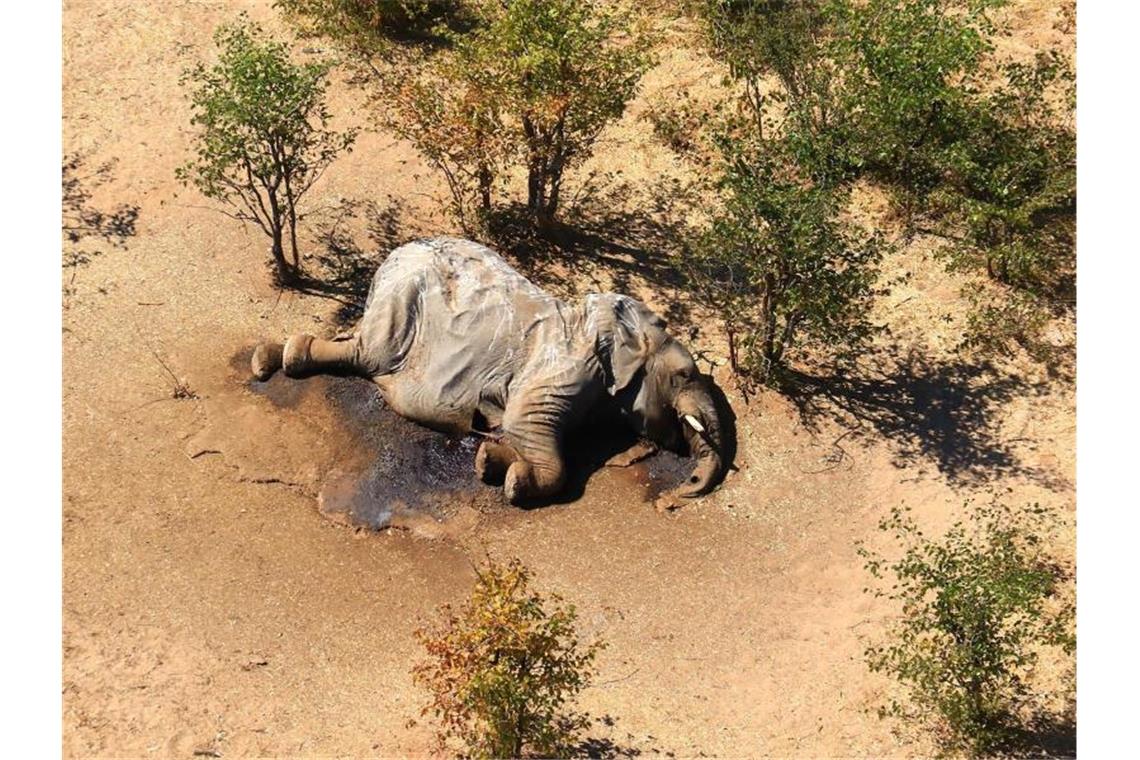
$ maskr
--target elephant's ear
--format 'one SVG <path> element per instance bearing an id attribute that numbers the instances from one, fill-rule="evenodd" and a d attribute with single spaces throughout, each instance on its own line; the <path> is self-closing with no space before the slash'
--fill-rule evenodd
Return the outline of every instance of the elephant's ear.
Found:
<path id="1" fill-rule="evenodd" d="M 627 297 L 619 297 L 614 303 L 614 322 L 610 355 L 610 375 L 607 379 L 610 394 L 617 393 L 629 385 L 644 366 L 653 348 L 653 340 L 650 334 L 653 328 L 663 329 L 665 324 L 661 318 L 639 302 Z"/>

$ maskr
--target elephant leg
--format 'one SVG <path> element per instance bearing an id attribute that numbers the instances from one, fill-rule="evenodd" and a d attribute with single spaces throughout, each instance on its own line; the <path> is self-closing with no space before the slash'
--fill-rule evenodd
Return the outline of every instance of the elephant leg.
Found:
<path id="1" fill-rule="evenodd" d="M 251 362 L 252 373 L 260 380 L 266 380 L 279 369 L 283 369 L 287 376 L 295 378 L 326 372 L 359 374 L 363 371 L 360 359 L 361 345 L 359 335 L 346 340 L 324 340 L 303 334 L 290 336 L 284 345 L 273 343 L 262 343 L 255 349 Z"/>
<path id="2" fill-rule="evenodd" d="M 518 505 L 532 499 L 543 499 L 556 495 L 562 488 L 565 482 L 565 467 L 560 460 L 555 464 L 548 463 L 540 466 L 521 458 L 508 468 L 504 483 L 504 493 L 511 504 Z"/>
<path id="3" fill-rule="evenodd" d="M 475 471 L 480 480 L 489 485 L 502 484 L 510 466 L 519 459 L 518 453 L 510 447 L 501 443 L 490 440 L 484 440 L 480 445 L 475 457 Z"/>
<path id="4" fill-rule="evenodd" d="M 281 343 L 262 343 L 257 345 L 253 353 L 251 363 L 251 369 L 255 378 L 260 381 L 266 381 L 278 370 L 282 368 L 284 347 Z"/>
<path id="5" fill-rule="evenodd" d="M 560 491 L 565 480 L 565 465 L 563 460 L 557 425 L 547 426 L 533 421 L 546 416 L 539 414 L 532 417 L 525 417 L 514 425 L 503 424 L 504 437 L 518 453 L 518 457 L 507 467 L 503 487 L 507 500 L 516 505 L 531 499 L 542 499 L 553 496 Z"/>
<path id="6" fill-rule="evenodd" d="M 518 455 L 518 460 L 508 466 L 503 489 L 508 500 L 515 505 L 531 500 L 544 500 L 557 494 L 564 486 L 567 474 L 562 449 L 563 436 L 574 421 L 587 416 L 594 399 L 589 385 L 577 368 L 555 367 L 550 375 L 536 378 L 513 393 L 504 410 L 501 426 L 503 439 Z"/>
<path id="7" fill-rule="evenodd" d="M 628 467 L 649 457 L 657 453 L 658 447 L 651 442 L 645 441 L 639 441 L 630 448 L 613 456 L 605 462 L 604 466 L 609 467 Z"/>

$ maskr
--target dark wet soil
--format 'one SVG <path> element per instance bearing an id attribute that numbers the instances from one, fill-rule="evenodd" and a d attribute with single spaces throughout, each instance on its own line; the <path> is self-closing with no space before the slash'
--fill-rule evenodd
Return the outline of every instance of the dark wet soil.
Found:
<path id="1" fill-rule="evenodd" d="M 343 466 L 330 472 L 320 494 L 320 510 L 329 517 L 356 526 L 378 529 L 417 519 L 444 523 L 460 512 L 485 512 L 508 509 L 500 488 L 483 485 L 474 474 L 474 459 L 480 440 L 477 436 L 451 437 L 416 424 L 396 414 L 385 403 L 375 385 L 368 380 L 350 377 L 321 376 L 293 380 L 279 373 L 266 382 L 248 381 L 247 388 L 282 408 L 295 409 L 314 394 L 342 420 L 349 435 Z M 570 471 L 566 490 L 551 502 L 566 503 L 580 499 L 588 482 L 609 457 L 630 445 L 634 439 L 609 425 L 577 432 L 567 443 L 567 458 Z M 648 501 L 683 482 L 693 467 L 690 459 L 664 450 L 646 460 L 626 468 L 607 469 L 604 476 L 630 488 L 632 497 Z M 248 350 L 233 358 L 231 365 L 239 371 L 248 367 Z"/>
<path id="2" fill-rule="evenodd" d="M 502 501 L 501 492 L 484 485 L 475 478 L 473 463 L 479 439 L 473 436 L 454 438 L 429 430 L 394 413 L 385 403 L 374 383 L 358 378 L 326 376 L 292 380 L 279 373 L 265 382 L 249 381 L 248 388 L 282 408 L 295 408 L 310 394 L 319 395 L 345 426 L 350 443 L 343 457 L 343 466 L 330 474 L 321 491 L 321 511 L 327 515 L 350 524 L 377 529 L 395 524 L 403 516 L 429 517 L 441 522 L 465 507 L 481 511 L 498 506 Z"/>
<path id="3" fill-rule="evenodd" d="M 645 483 L 647 490 L 647 499 L 651 500 L 665 492 L 678 486 L 685 481 L 693 469 L 694 463 L 691 458 L 683 457 L 668 451 L 661 451 L 648 459 L 634 466 L 639 474 L 644 473 Z"/>

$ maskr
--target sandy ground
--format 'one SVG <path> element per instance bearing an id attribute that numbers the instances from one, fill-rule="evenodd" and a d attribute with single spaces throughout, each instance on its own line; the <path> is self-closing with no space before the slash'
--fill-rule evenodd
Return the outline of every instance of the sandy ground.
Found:
<path id="1" fill-rule="evenodd" d="M 299 331 L 332 334 L 337 303 L 270 288 L 263 239 L 217 213 L 173 178 L 189 144 L 189 110 L 176 81 L 182 68 L 209 51 L 212 28 L 241 9 L 277 28 L 269 3 L 192 1 L 135 3 L 102 0 L 65 4 L 64 149 L 114 164 L 91 198 L 96 207 L 139 206 L 136 235 L 64 276 L 64 753 L 72 757 L 399 756 L 429 753 L 432 727 L 418 715 L 425 696 L 411 684 L 409 666 L 419 653 L 411 634 L 442 603 L 462 598 L 484 553 L 519 557 L 581 610 L 584 633 L 610 642 L 580 706 L 598 719 L 588 735 L 610 755 L 743 756 L 904 756 L 930 750 L 922 741 L 902 744 L 873 712 L 892 687 L 866 671 L 861 651 L 893 612 L 860 592 L 866 581 L 854 542 L 881 543 L 874 525 L 892 504 L 906 503 L 933 529 L 948 523 L 966 498 L 997 490 L 1014 502 L 1038 501 L 1070 519 L 1074 505 L 1074 396 L 1070 384 L 1048 383 L 1017 364 L 987 370 L 953 350 L 962 325 L 957 286 L 930 257 L 932 241 L 918 240 L 890 262 L 892 272 L 913 275 L 880 304 L 895 358 L 846 388 L 842 402 L 805 415 L 789 400 L 768 392 L 746 401 L 726 382 L 738 419 L 738 467 L 716 494 L 665 516 L 654 511 L 636 472 L 600 470 L 575 501 L 530 511 L 511 510 L 483 495 L 446 529 L 360 530 L 320 515 L 315 498 L 333 471 L 361 461 L 360 441 L 325 392 L 297 390 L 294 404 L 253 392 L 239 372 L 241 352 L 258 339 Z M 454 229 L 438 202 L 439 181 L 405 144 L 369 131 L 314 189 L 314 205 L 370 200 L 391 211 L 393 240 Z M 664 55 L 623 122 L 608 132 L 592 165 L 632 219 L 659 176 L 683 176 L 684 170 L 639 117 L 650 99 L 713 76 L 711 63 L 680 46 Z M 654 283 L 628 249 L 600 238 L 582 268 L 603 285 L 616 283 L 666 308 L 674 294 Z M 1020 48 L 1066 39 L 1048 2 L 1020 2 L 1014 8 Z M 343 123 L 369 123 L 365 97 L 338 77 L 331 104 Z M 376 262 L 384 252 L 357 221 L 348 232 Z M 723 361 L 723 349 L 707 326 L 693 344 Z M 198 398 L 173 399 L 165 364 Z M 1071 526 L 1057 552 L 1072 558 Z"/>

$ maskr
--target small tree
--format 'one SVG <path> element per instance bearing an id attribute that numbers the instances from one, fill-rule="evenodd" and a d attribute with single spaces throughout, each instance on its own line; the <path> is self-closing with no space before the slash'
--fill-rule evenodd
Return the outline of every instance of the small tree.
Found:
<path id="1" fill-rule="evenodd" d="M 643 36 L 623 37 L 620 32 L 629 18 L 600 4 L 563 0 L 515 0 L 509 3 L 481 3 L 481 23 L 468 33 L 452 35 L 454 50 L 435 57 L 430 64 L 394 70 L 387 76 L 393 127 L 446 173 L 454 198 L 458 179 L 466 197 L 478 197 L 480 207 L 489 208 L 499 167 L 520 159 L 526 167 L 527 207 L 538 225 L 550 224 L 559 208 L 563 178 L 568 170 L 589 156 L 602 128 L 622 114 L 650 60 Z M 471 204 L 457 198 L 457 206 Z M 409 76 L 420 81 L 408 85 Z"/>
<path id="2" fill-rule="evenodd" d="M 945 181 L 944 161 L 947 150 L 967 137 L 963 115 L 970 108 L 975 82 L 972 77 L 992 48 L 989 9 L 1005 0 L 871 0 L 865 3 L 841 0 L 830 6 L 830 23 L 834 29 L 829 52 L 843 73 L 845 108 L 852 114 L 856 160 L 860 167 L 890 186 L 908 217 L 918 212 L 932 191 Z"/>
<path id="3" fill-rule="evenodd" d="M 499 93 L 507 109 L 518 119 L 527 168 L 527 205 L 537 222 L 544 224 L 552 221 L 558 208 L 563 177 L 569 167 L 587 157 L 603 127 L 622 114 L 649 62 L 642 41 L 617 42 L 617 31 L 630 19 L 577 0 L 516 0 L 484 31 L 478 31 L 468 40 L 473 58 L 500 66 Z"/>
<path id="4" fill-rule="evenodd" d="M 384 102 L 388 110 L 386 124 L 399 136 L 412 142 L 420 153 L 445 177 L 451 197 L 453 210 L 464 228 L 472 232 L 480 230 L 492 209 L 494 189 L 501 184 L 501 171 L 509 162 L 514 151 L 511 137 L 503 124 L 503 108 L 489 82 L 492 74 L 482 67 L 464 64 L 465 52 L 462 48 L 458 53 L 436 58 L 402 74 L 391 73 L 383 79 Z"/>
<path id="5" fill-rule="evenodd" d="M 971 283 L 966 294 L 973 305 L 965 345 L 993 352 L 1009 352 L 1019 345 L 1052 369 L 1065 352 L 1045 340 L 1044 328 L 1052 317 L 1070 312 L 1075 300 L 1075 140 L 1071 67 L 1055 52 L 1042 52 L 1033 65 L 996 61 L 993 39 L 1000 30 L 991 13 L 1006 0 L 805 0 L 795 3 L 772 0 L 704 0 L 698 4 L 712 50 L 741 84 L 757 135 L 781 141 L 802 174 L 825 186 L 841 185 L 858 176 L 868 177 L 889 190 L 910 231 L 920 230 L 940 234 L 948 241 L 942 252 L 951 268 L 986 273 L 989 283 Z"/>
<path id="6" fill-rule="evenodd" d="M 602 644 L 581 645 L 574 627 L 577 617 L 573 606 L 563 604 L 558 594 L 544 596 L 529 589 L 532 574 L 516 559 L 504 565 L 490 561 L 478 574 L 470 600 L 458 611 L 444 607 L 445 622 L 436 630 L 421 629 L 416 635 L 427 649 L 428 658 L 413 669 L 414 680 L 433 694 L 422 714 L 432 713 L 443 722 L 438 734 L 441 746 L 451 739 L 460 739 L 471 757 L 518 758 L 526 747 L 548 756 L 566 751 L 585 718 L 566 712 L 567 704 L 587 685 L 593 674 L 593 661 Z"/>
<path id="7" fill-rule="evenodd" d="M 390 54 L 393 40 L 412 39 L 431 37 L 435 26 L 455 15 L 464 15 L 461 0 L 275 0 L 274 3 L 304 36 L 319 36 L 333 40 L 348 52 L 366 61 L 378 55 Z"/>
<path id="8" fill-rule="evenodd" d="M 1000 67 L 999 83 L 968 112 L 967 138 L 948 153 L 945 163 L 950 180 L 937 197 L 952 242 L 941 251 L 950 269 L 986 273 L 987 282 L 975 284 L 967 293 L 973 302 L 966 344 L 993 353 L 1010 353 L 1017 346 L 1053 370 L 1066 353 L 1043 338 L 1049 319 L 1074 309 L 1076 294 L 1076 139 L 1072 119 L 1074 97 L 1072 69 L 1055 54 L 1042 53 L 1033 64 L 1008 64 Z"/>
<path id="9" fill-rule="evenodd" d="M 182 82 L 192 87 L 193 124 L 200 128 L 195 143 L 196 157 L 177 171 L 180 179 L 197 187 L 203 194 L 232 208 L 227 214 L 242 221 L 253 221 L 272 241 L 271 251 L 280 282 L 294 283 L 302 272 L 297 240 L 299 204 L 314 183 L 340 152 L 350 150 L 356 131 L 337 133 L 326 128 L 330 115 L 325 104 L 327 62 L 292 64 L 285 44 L 267 39 L 259 27 L 243 17 L 238 22 L 221 26 L 213 36 L 221 51 L 218 62 L 208 67 L 202 62 L 185 72 Z M 292 259 L 286 258 L 286 239 Z"/>
<path id="10" fill-rule="evenodd" d="M 729 341 L 730 361 L 735 372 L 767 383 L 784 364 L 789 350 L 806 339 L 835 352 L 860 345 L 874 330 L 867 320 L 883 250 L 879 240 L 839 221 L 839 194 L 798 177 L 794 165 L 778 153 L 779 145 L 766 141 L 751 146 L 730 134 L 719 139 L 723 162 L 719 185 L 724 205 L 705 232 L 696 238 L 678 263 L 690 283 L 722 319 Z"/>
<path id="11" fill-rule="evenodd" d="M 872 576 L 888 588 L 872 588 L 867 592 L 901 603 L 901 616 L 888 632 L 886 642 L 867 648 L 868 667 L 897 679 L 909 693 L 909 702 L 892 701 L 880 715 L 933 724 L 944 747 L 981 755 L 1006 747 L 1016 734 L 1025 709 L 1032 707 L 1026 677 L 1042 645 L 1054 645 L 1073 652 L 1072 603 L 1060 600 L 1061 572 L 1044 553 L 1048 525 L 1046 512 L 1035 505 L 1019 509 L 994 504 L 969 507 L 970 519 L 956 522 L 940 540 L 926 538 L 905 509 L 896 507 L 879 526 L 901 544 L 902 556 L 891 562 L 861 546 L 859 552 Z"/>

